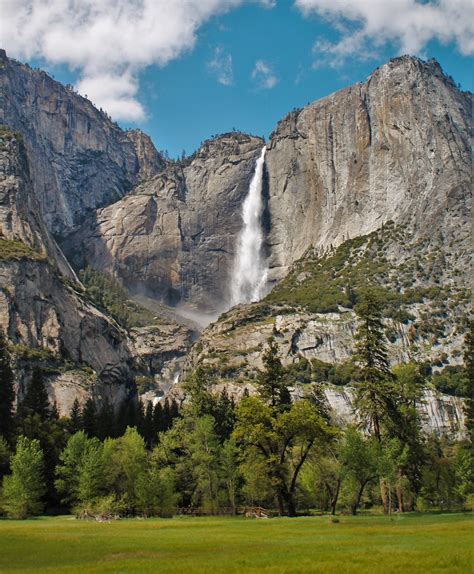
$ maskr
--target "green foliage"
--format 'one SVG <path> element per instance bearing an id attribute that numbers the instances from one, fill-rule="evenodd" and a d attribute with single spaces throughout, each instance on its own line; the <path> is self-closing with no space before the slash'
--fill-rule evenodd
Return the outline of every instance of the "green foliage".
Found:
<path id="1" fill-rule="evenodd" d="M 45 385 L 42 370 L 38 367 L 34 367 L 31 380 L 28 386 L 27 391 L 21 405 L 22 412 L 27 413 L 36 413 L 44 422 L 50 415 L 50 409 L 48 395 Z"/>
<path id="2" fill-rule="evenodd" d="M 118 498 L 122 498 L 125 502 L 128 511 L 133 512 L 138 509 L 139 503 L 138 485 L 146 472 L 147 466 L 147 459 L 144 441 L 135 428 L 128 427 L 122 437 L 115 439 L 106 439 L 104 444 L 105 475 L 107 478 L 107 486 Z"/>
<path id="3" fill-rule="evenodd" d="M 87 267 L 80 272 L 79 276 L 86 289 L 86 294 L 95 304 L 103 309 L 108 313 L 121 325 L 127 329 L 146 326 L 157 323 L 157 319 L 153 313 L 142 307 L 130 299 L 126 291 L 118 280 L 102 272 Z"/>
<path id="4" fill-rule="evenodd" d="M 264 366 L 264 370 L 259 372 L 257 379 L 257 388 L 262 399 L 270 403 L 272 407 L 287 408 L 291 403 L 291 399 L 288 387 L 288 384 L 281 361 L 278 355 L 278 347 L 273 337 L 268 339 L 268 347 L 262 357 Z"/>
<path id="5" fill-rule="evenodd" d="M 38 440 L 31 440 L 21 435 L 17 440 L 16 450 L 11 461 L 11 474 L 4 477 L 3 482 L 3 506 L 9 516 L 15 518 L 24 519 L 32 515 L 40 514 L 43 508 L 42 498 L 46 491 L 44 479 L 44 457 Z"/>
<path id="6" fill-rule="evenodd" d="M 364 492 L 369 483 L 374 481 L 378 476 L 378 471 L 377 467 L 380 450 L 378 442 L 373 439 L 364 437 L 359 431 L 352 427 L 348 427 L 345 432 L 340 447 L 340 458 L 346 480 L 346 488 L 348 492 L 349 503 L 352 514 L 357 514 Z"/>
<path id="7" fill-rule="evenodd" d="M 443 393 L 455 396 L 470 397 L 472 393 L 470 393 L 469 382 L 465 367 L 460 365 L 446 365 L 440 370 L 433 373 L 431 377 L 431 381 L 437 390 Z"/>
<path id="8" fill-rule="evenodd" d="M 383 324 L 382 319 L 382 306 L 377 294 L 374 290 L 370 289 L 363 292 L 362 296 L 355 309 L 361 322 L 355 336 L 355 352 L 354 361 L 359 368 L 360 380 L 356 389 L 355 405 L 361 418 L 368 424 L 370 430 L 379 442 L 381 438 L 381 427 L 382 421 L 390 407 L 391 401 L 390 382 L 391 376 Z"/>
<path id="9" fill-rule="evenodd" d="M 0 333 L 0 437 L 10 438 L 11 439 L 14 433 L 14 420 L 13 409 L 15 397 L 14 386 L 13 388 L 14 377 L 11 363 L 11 359 L 6 340 L 1 330 Z"/>
<path id="10" fill-rule="evenodd" d="M 85 508 L 99 498 L 103 491 L 105 482 L 103 456 L 103 446 L 97 438 L 89 439 L 83 431 L 79 431 L 70 437 L 66 446 L 59 456 L 59 463 L 55 470 L 57 478 L 55 482 L 56 489 L 62 496 L 63 502 L 73 507 Z"/>
<path id="11" fill-rule="evenodd" d="M 308 401 L 302 400 L 295 403 L 287 410 L 282 411 L 264 403 L 259 398 L 249 397 L 243 399 L 237 408 L 237 420 L 234 432 L 234 438 L 244 449 L 244 455 L 251 460 L 257 460 L 265 469 L 265 473 L 274 491 L 280 514 L 286 512 L 290 517 L 296 514 L 295 498 L 298 476 L 315 442 L 326 443 L 334 433 L 317 413 L 314 408 Z"/>
<path id="12" fill-rule="evenodd" d="M 17 261 L 28 260 L 44 262 L 47 261 L 46 255 L 38 252 L 20 241 L 8 240 L 0 237 L 0 261 Z"/>
<path id="13" fill-rule="evenodd" d="M 0 435 L 0 481 L 4 475 L 9 471 L 10 463 L 10 459 L 12 454 L 9 445 L 4 437 Z"/>
<path id="14" fill-rule="evenodd" d="M 327 382 L 339 386 L 343 386 L 355 381 L 359 378 L 360 374 L 358 369 L 351 360 L 338 364 L 328 363 L 314 358 L 311 362 L 311 379 L 315 382 Z"/>

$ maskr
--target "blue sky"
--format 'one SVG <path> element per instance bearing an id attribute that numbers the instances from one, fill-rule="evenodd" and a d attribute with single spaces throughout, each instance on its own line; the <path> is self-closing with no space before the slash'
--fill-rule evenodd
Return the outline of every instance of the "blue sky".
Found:
<path id="1" fill-rule="evenodd" d="M 195 0 L 169 0 L 169 21 L 159 13 L 154 27 L 140 28 L 125 25 L 117 14 L 116 26 L 124 25 L 123 39 L 107 25 L 97 26 L 96 35 L 90 36 L 91 25 L 83 32 L 85 44 L 98 43 L 94 50 L 81 49 L 80 28 L 74 45 L 67 42 L 72 33 L 63 26 L 53 38 L 49 29 L 42 34 L 36 28 L 20 42 L 7 36 L 0 39 L 9 54 L 45 68 L 59 80 L 76 84 L 82 93 L 92 93 L 91 99 L 111 112 L 122 127 L 139 127 L 150 135 L 158 149 L 167 149 L 172 157 L 180 155 L 183 149 L 190 154 L 210 135 L 236 129 L 267 137 L 278 121 L 289 111 L 367 77 L 374 68 L 400 53 L 413 52 L 424 58 L 435 57 L 463 88 L 473 91 L 472 63 L 473 39 L 462 20 L 471 16 L 469 4 L 461 0 L 450 0 L 460 6 L 454 22 L 446 26 L 439 19 L 453 13 L 444 11 L 443 2 L 417 2 L 413 0 L 393 0 L 374 11 L 373 0 L 257 0 L 250 2 L 235 0 L 202 0 L 188 24 L 186 12 L 178 11 L 178 4 L 184 3 L 184 10 L 194 10 Z M 405 6 L 403 19 L 391 11 L 394 2 Z M 23 0 L 28 7 L 43 5 L 41 0 Z M 93 23 L 102 22 L 100 13 L 90 17 Z M 101 67 L 94 60 L 94 53 L 105 63 Z M 52 17 L 58 0 L 50 1 Z M 103 48 L 110 36 L 110 51 Z M 422 12 L 425 6 L 432 6 L 431 12 Z M 127 20 L 134 19 L 131 11 Z"/>

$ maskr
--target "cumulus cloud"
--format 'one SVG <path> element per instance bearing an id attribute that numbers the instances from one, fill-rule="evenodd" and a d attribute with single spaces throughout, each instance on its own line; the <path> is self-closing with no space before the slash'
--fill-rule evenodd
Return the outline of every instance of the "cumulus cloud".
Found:
<path id="1" fill-rule="evenodd" d="M 221 47 L 216 47 L 214 51 L 213 57 L 207 64 L 208 69 L 216 78 L 219 83 L 225 86 L 233 85 L 233 66 L 232 55 L 228 53 Z"/>
<path id="2" fill-rule="evenodd" d="M 275 87 L 278 83 L 278 79 L 269 65 L 262 60 L 257 60 L 254 67 L 252 72 L 251 77 L 255 82 L 258 88 L 265 89 L 271 89 Z"/>
<path id="3" fill-rule="evenodd" d="M 40 58 L 51 64 L 64 64 L 79 72 L 78 90 L 82 93 L 87 93 L 90 99 L 108 111 L 116 119 L 136 121 L 144 118 L 145 111 L 137 99 L 139 71 L 150 64 L 163 66 L 192 48 L 196 41 L 196 34 L 201 25 L 214 16 L 223 13 L 251 0 L 1 0 L 1 16 L 0 44 L 11 55 L 21 59 Z M 259 4 L 271 8 L 274 0 L 256 0 Z"/>
<path id="4" fill-rule="evenodd" d="M 387 43 L 392 43 L 396 45 L 400 53 L 420 54 L 430 40 L 437 40 L 443 44 L 454 43 L 463 55 L 470 55 L 474 53 L 474 35 L 472 25 L 474 21 L 474 2 L 470 0 L 430 0 L 426 1 L 406 0 L 295 0 L 295 4 L 305 15 L 316 14 L 328 19 L 341 34 L 341 39 L 334 43 L 321 39 L 317 40 L 313 50 L 333 67 L 343 64 L 349 56 L 367 57 L 380 47 Z"/>

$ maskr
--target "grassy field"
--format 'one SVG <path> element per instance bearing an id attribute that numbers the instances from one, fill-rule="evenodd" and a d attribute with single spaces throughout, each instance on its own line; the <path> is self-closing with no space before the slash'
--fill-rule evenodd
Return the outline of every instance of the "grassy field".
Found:
<path id="1" fill-rule="evenodd" d="M 331 523 L 328 517 L 258 520 L 239 518 L 177 518 L 169 520 L 126 520 L 109 523 L 81 522 L 69 517 L 47 518 L 25 521 L 0 521 L 0 573 L 7 573 L 118 573 L 201 574 L 224 573 L 287 573 L 362 574 L 379 573 L 468 574 L 472 573 L 471 550 L 473 539 L 470 517 L 465 515 L 415 515 L 392 517 L 340 517 L 340 523 Z"/>

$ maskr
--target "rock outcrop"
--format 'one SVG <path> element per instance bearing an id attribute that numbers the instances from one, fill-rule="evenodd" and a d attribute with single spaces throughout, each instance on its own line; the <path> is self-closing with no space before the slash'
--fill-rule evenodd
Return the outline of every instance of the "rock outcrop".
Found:
<path id="1" fill-rule="evenodd" d="M 215 312 L 228 307 L 230 273 L 234 257 L 236 239 L 241 227 L 240 211 L 254 168 L 256 159 L 263 145 L 262 139 L 238 133 L 230 133 L 204 143 L 198 151 L 184 162 L 170 165 L 158 175 L 137 187 L 121 200 L 92 214 L 75 233 L 71 234 L 62 244 L 66 253 L 76 266 L 88 265 L 119 277 L 130 290 L 144 293 L 171 305 L 188 304 L 204 311 Z"/>
<path id="2" fill-rule="evenodd" d="M 13 345 L 23 369 L 19 381 L 19 395 L 29 377 L 28 363 L 44 359 L 51 366 L 50 395 L 56 398 L 57 385 L 62 386 L 66 379 L 71 386 L 75 380 L 81 387 L 85 369 L 98 384 L 89 387 L 89 393 L 109 396 L 115 402 L 126 392 L 132 358 L 124 332 L 112 321 L 83 297 L 82 288 L 48 232 L 40 214 L 39 204 L 32 190 L 25 149 L 19 135 L 3 128 L 0 133 L 0 327 Z M 68 400 L 59 401 L 58 408 L 63 411 Z"/>
<path id="3" fill-rule="evenodd" d="M 78 223 L 87 213 L 122 197 L 137 183 L 154 175 L 164 166 L 165 162 L 155 149 L 148 136 L 137 130 L 125 132 L 112 122 L 105 112 L 97 110 L 90 101 L 74 92 L 71 87 L 65 87 L 40 70 L 36 70 L 7 57 L 4 51 L 0 49 L 0 124 L 5 124 L 21 133 L 28 151 L 34 191 L 37 196 L 47 227 L 56 234 L 64 234 Z"/>
<path id="4" fill-rule="evenodd" d="M 468 243 L 471 196 L 471 172 L 470 143 L 472 94 L 461 92 L 434 61 L 424 62 L 414 57 L 402 57 L 393 60 L 377 69 L 365 82 L 340 91 L 290 114 L 280 122 L 270 138 L 266 159 L 268 178 L 269 211 L 271 222 L 268 239 L 272 276 L 279 279 L 285 275 L 293 262 L 301 257 L 311 247 L 326 248 L 337 245 L 347 239 L 370 233 L 389 220 L 405 226 L 416 239 L 441 234 L 445 242 Z"/>

